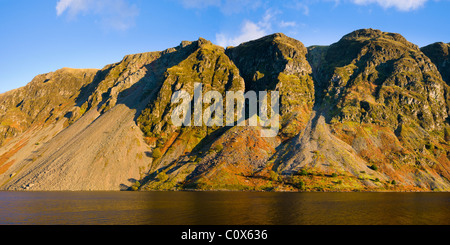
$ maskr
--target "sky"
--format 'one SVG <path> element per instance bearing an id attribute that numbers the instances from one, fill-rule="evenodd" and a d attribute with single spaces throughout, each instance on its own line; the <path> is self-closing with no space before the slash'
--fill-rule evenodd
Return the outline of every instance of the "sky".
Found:
<path id="1" fill-rule="evenodd" d="M 63 67 L 80 68 L 102 68 L 106 65 L 120 61 L 125 55 L 153 51 L 158 51 L 177 46 L 184 40 L 194 41 L 201 37 L 207 39 L 220 46 L 235 46 L 243 42 L 256 39 L 274 33 L 281 32 L 304 43 L 305 46 L 318 45 L 329 45 L 338 41 L 344 35 L 361 28 L 372 28 L 402 34 L 405 38 L 421 47 L 439 41 L 450 43 L 450 0 L 278 0 L 274 1 L 264 0 L 38 0 L 0 0 L 0 93 L 24 86 L 37 75 L 54 71 Z"/>

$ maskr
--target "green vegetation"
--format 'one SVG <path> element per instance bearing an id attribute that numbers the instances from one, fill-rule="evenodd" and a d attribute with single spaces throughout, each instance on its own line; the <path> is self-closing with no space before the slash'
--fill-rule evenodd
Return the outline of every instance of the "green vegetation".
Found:
<path id="1" fill-rule="evenodd" d="M 305 169 L 301 169 L 298 174 L 298 175 L 303 176 L 307 176 L 308 174 L 308 173 Z"/>
<path id="2" fill-rule="evenodd" d="M 213 149 L 216 153 L 217 153 L 221 152 L 224 148 L 222 144 L 218 144 L 214 146 Z"/>
<path id="3" fill-rule="evenodd" d="M 152 156 L 153 158 L 158 159 L 162 157 L 162 153 L 160 149 L 159 148 L 155 148 L 154 150 L 153 148 Z"/>
<path id="4" fill-rule="evenodd" d="M 140 186 L 142 185 L 139 183 L 141 182 L 137 181 L 131 186 L 131 190 L 134 191 L 138 191 Z"/>
<path id="5" fill-rule="evenodd" d="M 11 153 L 17 149 L 11 143 L 37 146 L 45 142 L 51 142 L 52 138 L 32 135 L 34 128 L 47 132 L 45 127 L 60 121 L 76 130 L 84 121 L 75 124 L 82 116 L 95 115 L 91 108 L 99 108 L 100 115 L 118 104 L 148 103 L 142 111 L 138 111 L 128 119 L 135 120 L 146 138 L 136 134 L 131 135 L 134 143 L 121 148 L 125 141 L 110 145 L 118 148 L 113 157 L 126 151 L 128 159 L 145 166 L 138 166 L 141 180 L 149 180 L 149 183 L 134 183 L 129 189 L 173 189 L 194 188 L 206 190 L 222 189 L 245 190 L 327 191 L 378 190 L 448 190 L 450 175 L 447 170 L 450 153 L 450 125 L 447 116 L 450 109 L 450 87 L 440 78 L 448 76 L 448 45 L 439 44 L 423 49 L 427 56 L 400 35 L 369 29 L 352 32 L 330 46 L 305 48 L 301 42 L 281 34 L 275 34 L 225 50 L 203 39 L 161 52 L 126 56 L 121 62 L 107 66 L 101 71 L 75 70 L 65 69 L 38 76 L 26 87 L 0 95 L 0 145 L 9 144 L 0 159 L 0 171 L 7 171 L 17 158 Z M 192 94 L 195 82 L 203 84 L 203 93 L 214 90 L 225 96 L 227 91 L 268 91 L 275 90 L 280 92 L 280 131 L 276 138 L 264 139 L 252 131 L 238 131 L 239 127 L 177 127 L 172 124 L 171 115 L 175 107 L 170 101 L 175 91 L 184 90 Z M 116 159 L 102 155 L 104 167 L 111 167 Z M 144 154 L 152 149 L 153 161 L 142 164 L 146 158 Z M 31 155 L 31 163 L 41 159 L 37 156 Z M 428 54 L 438 68 L 438 72 L 428 58 Z M 284 174 L 299 169 L 290 176 Z M 401 186 L 393 179 L 402 180 Z M 56 134 L 57 127 L 51 132 Z"/>
<path id="6" fill-rule="evenodd" d="M 168 175 L 164 172 L 162 172 L 158 174 L 157 177 L 158 181 L 163 182 L 167 181 L 168 179 Z"/>
<path id="7" fill-rule="evenodd" d="M 293 181 L 293 185 L 300 190 L 304 190 L 305 188 L 305 183 L 300 177 L 296 176 L 294 176 L 292 180 Z"/>
<path id="8" fill-rule="evenodd" d="M 65 116 L 74 117 L 76 113 L 73 114 L 69 113 L 82 88 L 93 82 L 94 77 L 98 70 L 94 69 L 70 69 L 64 68 L 56 71 L 36 76 L 32 81 L 23 87 L 0 95 L 0 145 L 7 139 L 14 137 L 30 128 L 39 124 L 50 125 Z M 75 118 L 67 118 L 72 122 Z M 65 126 L 70 124 L 66 122 Z"/>
<path id="9" fill-rule="evenodd" d="M 270 180 L 275 181 L 279 181 L 279 176 L 275 171 L 271 170 L 269 173 L 269 176 Z"/>

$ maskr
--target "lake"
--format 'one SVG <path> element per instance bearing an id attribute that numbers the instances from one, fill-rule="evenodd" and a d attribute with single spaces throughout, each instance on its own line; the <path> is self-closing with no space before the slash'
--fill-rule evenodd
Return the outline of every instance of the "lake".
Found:
<path id="1" fill-rule="evenodd" d="M 426 225 L 431 224 L 450 225 L 450 193 L 281 193 L 259 192 L 0 192 L 0 224 L 41 225 L 335 225 Z"/>

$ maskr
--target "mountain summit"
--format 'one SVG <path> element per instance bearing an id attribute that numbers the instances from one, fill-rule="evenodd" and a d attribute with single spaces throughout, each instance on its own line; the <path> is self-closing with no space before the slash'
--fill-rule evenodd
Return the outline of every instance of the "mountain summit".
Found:
<path id="1" fill-rule="evenodd" d="M 253 190 L 278 191 L 450 191 L 450 101 L 448 44 L 438 43 L 420 48 L 399 34 L 370 29 L 361 29 L 348 34 L 332 45 L 306 47 L 299 41 L 278 33 L 225 49 L 201 38 L 195 41 L 183 41 L 179 46 L 160 51 L 125 56 L 121 62 L 105 66 L 102 70 L 65 68 L 35 77 L 27 86 L 0 95 L 0 190 Z M 255 103 L 260 106 L 265 102 L 258 92 L 277 91 L 280 129 L 275 137 L 262 137 L 260 131 L 268 125 L 261 124 L 265 118 L 249 112 L 252 100 L 246 100 L 243 125 L 256 118 L 260 126 L 245 126 L 235 124 L 176 126 L 171 119 L 185 101 L 174 103 L 173 98 L 183 92 L 196 95 L 196 84 L 201 84 L 202 95 L 214 95 L 213 104 L 230 94 L 257 92 Z M 195 97 L 187 109 L 192 112 L 200 110 L 204 118 L 211 109 L 207 103 L 197 104 Z M 238 109 L 228 105 L 224 99 L 225 109 Z"/>

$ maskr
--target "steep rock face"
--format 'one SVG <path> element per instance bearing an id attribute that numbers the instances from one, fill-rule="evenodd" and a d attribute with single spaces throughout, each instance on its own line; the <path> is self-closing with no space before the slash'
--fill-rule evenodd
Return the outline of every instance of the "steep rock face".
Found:
<path id="1" fill-rule="evenodd" d="M 225 49 L 202 38 L 194 42 L 183 41 L 179 46 L 162 51 L 128 55 L 121 61 L 98 70 L 84 70 L 64 69 L 37 77 L 26 87 L 0 95 L 0 139 L 4 141 L 0 151 L 0 188 L 6 190 L 171 190 L 175 189 L 230 190 L 303 190 L 307 191 L 402 190 L 450 190 L 450 128 L 449 124 L 450 88 L 442 79 L 446 65 L 444 49 L 422 48 L 427 55 L 400 35 L 368 29 L 351 32 L 333 45 L 305 47 L 301 42 L 278 33 Z M 191 97 L 199 83 L 202 88 L 201 96 L 214 91 L 223 98 L 224 114 L 227 109 L 225 101 L 227 92 L 276 91 L 280 93 L 280 130 L 276 137 L 261 137 L 262 126 L 226 126 L 225 115 L 222 125 L 202 125 L 175 126 L 171 114 L 179 111 L 181 102 L 172 103 L 173 95 L 185 90 Z M 212 103 L 197 104 L 190 101 L 191 114 L 197 109 L 204 115 Z M 245 125 L 249 125 L 251 114 L 245 114 Z"/>
<path id="2" fill-rule="evenodd" d="M 157 145 L 157 152 L 163 154 L 159 168 L 148 177 L 149 181 L 144 188 L 153 189 L 187 188 L 216 189 L 271 189 L 271 180 L 267 179 L 271 166 L 268 161 L 275 152 L 280 143 L 293 137 L 305 127 L 312 109 L 314 98 L 314 85 L 311 76 L 311 68 L 306 59 L 307 51 L 303 44 L 282 34 L 276 34 L 246 43 L 233 48 L 229 48 L 225 51 L 217 46 L 206 57 L 204 49 L 214 47 L 208 42 L 186 60 L 168 70 L 166 81 L 160 91 L 160 97 L 153 106 L 160 106 L 159 111 L 154 109 L 148 114 L 153 116 L 155 124 L 150 128 Z M 184 88 L 192 93 L 193 88 L 192 83 L 200 80 L 207 88 L 210 83 L 211 88 L 225 95 L 224 91 L 271 91 L 275 90 L 280 92 L 280 102 L 281 128 L 278 136 L 273 138 L 261 138 L 261 127 L 248 127 L 214 128 L 198 127 L 194 129 L 186 128 L 174 134 L 167 134 L 169 126 L 163 127 L 167 130 L 160 131 L 158 124 L 167 122 L 163 115 L 170 115 L 171 109 L 167 107 L 170 97 L 176 89 Z M 215 61 L 215 65 L 211 67 L 209 59 Z M 155 133 L 162 132 L 162 135 L 154 135 Z M 165 111 L 161 117 L 160 111 Z M 183 151 L 185 156 L 179 156 Z"/>
<path id="3" fill-rule="evenodd" d="M 171 146 L 163 159 L 174 155 L 177 150 L 187 150 L 186 141 L 191 142 L 199 142 L 194 149 L 188 151 L 187 154 L 180 156 L 177 159 L 153 172 L 148 177 L 143 189 L 148 190 L 156 189 L 160 190 L 179 189 L 224 190 L 263 190 L 267 189 L 268 182 L 265 178 L 265 174 L 260 172 L 265 170 L 267 162 L 275 151 L 276 146 L 280 144 L 276 138 L 262 138 L 260 135 L 261 128 L 255 127 L 241 127 L 237 126 L 230 128 L 223 128 L 216 131 L 201 140 L 197 139 L 200 137 L 199 130 L 192 134 L 185 134 L 177 139 Z"/>
<path id="4" fill-rule="evenodd" d="M 131 101 L 128 106 L 132 108 L 136 108 L 143 103 L 143 100 L 148 99 L 147 96 L 155 89 L 156 85 L 159 81 L 161 70 L 157 61 L 163 52 L 150 52 L 146 53 L 125 56 L 122 61 L 114 64 L 108 65 L 99 71 L 93 82 L 83 89 L 77 100 L 77 106 L 67 115 L 69 124 L 74 122 L 84 115 L 88 111 L 92 109 L 98 110 L 102 113 L 106 112 L 117 104 L 123 102 L 124 98 L 137 91 L 141 91 L 138 97 Z"/>
<path id="5" fill-rule="evenodd" d="M 450 62 L 449 58 L 450 58 L 449 54 L 450 50 L 450 44 L 442 43 L 443 42 L 438 42 L 426 46 L 422 48 L 421 49 L 422 52 L 426 54 L 437 67 L 440 72 L 442 76 L 443 80 L 447 82 L 447 84 L 450 84 Z"/>
<path id="6" fill-rule="evenodd" d="M 194 92 L 195 84 L 201 84 L 200 96 L 202 97 L 210 91 L 217 91 L 223 99 L 223 105 L 225 107 L 226 91 L 245 91 L 244 80 L 240 77 L 238 69 L 228 57 L 222 47 L 217 46 L 201 38 L 197 41 L 181 43 L 185 48 L 184 59 L 167 69 L 164 75 L 163 81 L 158 93 L 139 117 L 137 121 L 147 136 L 147 141 L 154 147 L 153 156 L 156 160 L 152 166 L 149 179 L 146 188 L 155 188 L 160 185 L 156 177 L 160 172 L 169 173 L 171 181 L 167 181 L 163 188 L 172 188 L 185 180 L 196 167 L 194 162 L 198 163 L 197 155 L 200 159 L 204 147 L 210 146 L 223 132 L 224 127 L 216 125 L 208 128 L 204 123 L 203 115 L 210 104 L 206 103 L 200 103 L 200 110 L 202 114 L 200 125 L 194 122 Z M 185 91 L 191 96 L 192 102 L 191 126 L 176 127 L 172 124 L 172 113 L 179 104 L 171 104 L 172 95 L 180 91 Z M 225 115 L 221 123 L 225 126 Z"/>
<path id="7" fill-rule="evenodd" d="M 36 76 L 29 84 L 24 87 L 5 93 L 0 95 L 0 146 L 9 138 L 15 137 L 24 132 L 33 125 L 42 125 L 47 122 L 50 123 L 63 119 L 66 112 L 71 109 L 81 89 L 89 85 L 93 80 L 97 72 L 97 69 L 74 69 L 64 68 L 53 72 Z"/>
<path id="8" fill-rule="evenodd" d="M 431 44 L 422 48 L 421 47 L 422 52 L 426 54 L 430 59 L 437 67 L 441 75 L 443 80 L 450 86 L 450 62 L 449 58 L 450 44 L 446 43 L 438 42 L 437 43 Z M 450 89 L 446 89 L 445 94 L 447 102 L 447 111 L 450 112 Z M 450 139 L 449 135 L 447 140 Z M 449 117 L 446 119 L 449 120 Z"/>
<path id="9" fill-rule="evenodd" d="M 445 85 L 442 81 L 436 68 L 430 61 L 415 45 L 408 42 L 398 34 L 385 33 L 375 30 L 360 30 L 345 36 L 338 43 L 334 44 L 328 49 L 326 57 L 326 67 L 323 73 L 326 77 L 322 79 L 327 82 L 326 93 L 323 99 L 330 104 L 330 119 L 366 122 L 397 128 L 402 122 L 411 121 L 418 123 L 422 127 L 430 130 L 441 128 L 448 114 L 445 108 L 445 99 L 444 95 Z"/>
<path id="10" fill-rule="evenodd" d="M 281 33 L 277 33 L 263 38 L 245 43 L 233 48 L 228 48 L 226 52 L 230 57 L 239 69 L 246 85 L 246 90 L 260 91 L 275 90 L 280 92 L 280 114 L 281 118 L 280 122 L 281 126 L 280 136 L 285 140 L 293 137 L 299 133 L 305 127 L 311 113 L 314 102 L 314 83 L 311 75 L 312 71 L 311 67 L 306 58 L 307 50 L 300 41 L 290 38 Z"/>
<path id="11" fill-rule="evenodd" d="M 194 94 L 194 87 L 195 83 L 202 84 L 202 90 L 204 94 L 210 91 L 217 91 L 225 98 L 226 96 L 225 91 L 244 91 L 245 87 L 244 82 L 239 75 L 239 71 L 225 54 L 223 48 L 215 45 L 208 41 L 203 39 L 199 39 L 185 47 L 186 51 L 182 60 L 167 69 L 164 75 L 163 81 L 156 97 L 143 112 L 137 120 L 148 137 L 164 138 L 168 136 L 165 135 L 173 133 L 176 128 L 171 126 L 171 120 L 172 112 L 177 105 L 172 105 L 171 100 L 174 93 L 178 91 L 187 91 L 192 97 Z"/>
<path id="12" fill-rule="evenodd" d="M 130 188 L 133 183 L 143 177 L 151 162 L 151 150 L 144 141 L 141 130 L 137 126 L 135 121 L 140 109 L 146 105 L 152 93 L 155 76 L 156 65 L 152 65 L 161 52 L 154 52 L 127 56 L 120 62 L 110 65 L 99 71 L 95 71 L 94 75 L 83 87 L 67 84 L 71 80 L 67 79 L 62 81 L 66 84 L 72 86 L 78 92 L 71 97 L 72 103 L 62 112 L 59 120 L 47 121 L 50 125 L 41 129 L 33 128 L 23 134 L 18 135 L 14 141 L 4 147 L 5 151 L 3 155 L 2 172 L 0 179 L 2 189 L 11 190 L 117 190 Z M 61 87 L 53 85 L 51 89 L 61 91 Z M 36 117 L 47 115 L 44 111 Z M 35 100 L 35 96 L 30 96 L 31 100 Z"/>
<path id="13" fill-rule="evenodd" d="M 447 151 L 449 146 L 445 136 L 448 129 L 448 102 L 446 96 L 449 87 L 442 80 L 437 68 L 420 50 L 417 46 L 409 42 L 398 34 L 388 33 L 370 29 L 365 29 L 350 33 L 327 49 L 318 83 L 323 95 L 320 110 L 330 124 L 333 134 L 351 146 L 367 162 L 367 166 L 375 166 L 389 179 L 409 186 L 430 189 L 447 189 L 449 176 Z"/>
<path id="14" fill-rule="evenodd" d="M 367 162 L 358 155 L 357 151 L 344 141 L 332 133 L 330 127 L 325 121 L 325 116 L 321 113 L 315 111 L 305 130 L 282 148 L 278 151 L 273 160 L 276 171 L 287 176 L 292 175 L 300 175 L 303 181 L 309 183 L 304 187 L 308 190 L 321 190 L 324 188 L 328 188 L 336 190 L 367 190 L 381 188 L 385 188 L 384 184 L 380 182 L 389 179 L 384 174 L 371 169 Z"/>

